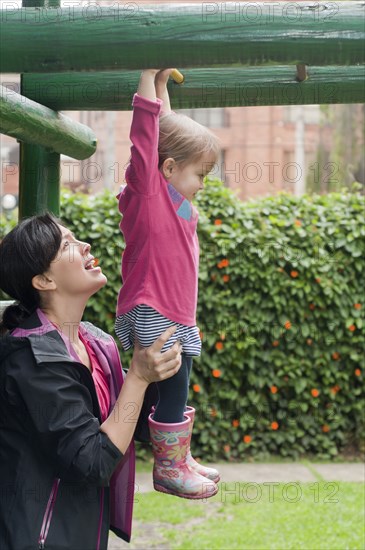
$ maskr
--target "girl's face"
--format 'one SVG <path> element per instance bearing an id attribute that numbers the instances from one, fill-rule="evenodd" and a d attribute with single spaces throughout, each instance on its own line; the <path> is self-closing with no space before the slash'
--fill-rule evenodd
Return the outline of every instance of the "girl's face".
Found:
<path id="1" fill-rule="evenodd" d="M 181 168 L 176 163 L 173 159 L 166 159 L 162 166 L 162 170 L 165 177 L 174 187 L 182 195 L 191 202 L 195 197 L 198 192 L 204 188 L 203 180 L 212 169 L 216 160 L 212 154 L 204 154 L 198 161 L 188 164 Z"/>
<path id="2" fill-rule="evenodd" d="M 62 241 L 57 256 L 51 263 L 49 270 L 44 275 L 54 283 L 54 288 L 61 296 L 68 297 L 88 297 L 96 292 L 106 284 L 107 280 L 100 267 L 94 265 L 94 258 L 90 252 L 91 246 L 86 243 L 77 240 L 71 232 L 65 227 L 59 226 L 62 233 Z"/>

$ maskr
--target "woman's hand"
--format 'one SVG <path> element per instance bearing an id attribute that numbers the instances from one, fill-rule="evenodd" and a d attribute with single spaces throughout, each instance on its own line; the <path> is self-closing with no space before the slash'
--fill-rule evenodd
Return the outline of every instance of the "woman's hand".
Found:
<path id="1" fill-rule="evenodd" d="M 121 453 L 125 454 L 132 438 L 143 403 L 145 392 L 150 383 L 160 381 L 170 377 L 177 373 L 181 365 L 181 345 L 178 341 L 167 352 L 161 353 L 162 347 L 176 331 L 176 327 L 169 327 L 148 349 L 136 345 L 130 369 L 125 379 L 113 410 L 105 421 L 101 424 L 100 428 L 111 440 Z"/>
<path id="2" fill-rule="evenodd" d="M 141 380 L 148 384 L 164 380 L 176 374 L 180 368 L 181 364 L 181 354 L 182 348 L 180 342 L 177 341 L 170 349 L 161 354 L 161 350 L 164 345 L 176 331 L 176 327 L 169 327 L 149 348 L 143 348 L 136 343 L 132 360 L 131 366 L 129 370 L 128 375 L 132 374 Z"/>

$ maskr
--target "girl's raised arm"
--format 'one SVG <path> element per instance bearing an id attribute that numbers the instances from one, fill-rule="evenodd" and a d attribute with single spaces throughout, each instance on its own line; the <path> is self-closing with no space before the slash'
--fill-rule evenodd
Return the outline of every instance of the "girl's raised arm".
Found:
<path id="1" fill-rule="evenodd" d="M 155 76 L 159 70 L 156 69 L 150 69 L 142 71 L 137 92 L 133 98 L 133 114 L 130 135 L 130 139 L 132 143 L 131 150 L 131 157 L 130 162 L 126 170 L 125 178 L 129 189 L 138 193 L 149 194 L 154 194 L 158 192 L 160 185 L 160 181 L 158 175 L 158 163 L 159 159 L 158 150 L 159 128 L 159 116 L 162 104 L 161 100 L 156 97 L 155 82 Z M 124 197 L 122 193 L 120 199 L 123 203 Z"/>
<path id="2" fill-rule="evenodd" d="M 156 101 L 155 77 L 159 70 L 157 69 L 149 69 L 147 70 L 143 70 L 140 77 L 139 85 L 137 91 L 138 95 L 152 101 Z"/>
<path id="3" fill-rule="evenodd" d="M 169 95 L 167 88 L 167 83 L 169 78 L 171 74 L 174 69 L 170 68 L 171 69 L 166 69 L 158 71 L 155 77 L 155 84 L 156 94 L 157 98 L 161 99 L 163 103 L 162 110 L 163 114 L 171 114 L 171 107 Z"/>

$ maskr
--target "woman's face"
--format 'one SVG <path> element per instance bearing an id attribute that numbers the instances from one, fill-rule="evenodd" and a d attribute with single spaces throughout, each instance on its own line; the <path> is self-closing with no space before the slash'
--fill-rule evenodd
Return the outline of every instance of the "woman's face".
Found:
<path id="1" fill-rule="evenodd" d="M 62 233 L 62 241 L 57 256 L 51 263 L 50 267 L 45 276 L 52 280 L 56 286 L 56 290 L 64 297 L 88 297 L 96 292 L 106 284 L 107 279 L 99 266 L 94 266 L 94 258 L 90 252 L 91 246 L 86 243 L 77 240 L 70 230 L 62 226 L 59 226 Z"/>

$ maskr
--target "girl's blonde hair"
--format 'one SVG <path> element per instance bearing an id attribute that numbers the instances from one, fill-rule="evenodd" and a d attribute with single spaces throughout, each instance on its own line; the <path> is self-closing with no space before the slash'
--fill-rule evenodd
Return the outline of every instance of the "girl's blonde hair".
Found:
<path id="1" fill-rule="evenodd" d="M 218 161 L 220 150 L 220 142 L 218 137 L 205 127 L 183 114 L 171 113 L 160 117 L 159 124 L 159 144 L 158 148 L 159 154 L 159 169 L 167 158 L 173 158 L 177 164 L 182 168 L 188 164 L 198 161 L 203 155 L 208 154 L 213 156 L 214 162 Z"/>

